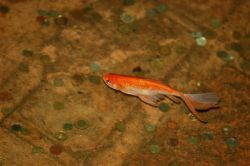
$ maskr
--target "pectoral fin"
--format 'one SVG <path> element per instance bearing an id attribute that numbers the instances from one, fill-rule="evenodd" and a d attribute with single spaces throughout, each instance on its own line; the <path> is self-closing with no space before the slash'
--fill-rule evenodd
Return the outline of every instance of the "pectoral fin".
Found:
<path id="1" fill-rule="evenodd" d="M 133 95 L 137 96 L 137 95 L 140 91 L 139 92 L 137 88 L 129 87 L 130 88 L 125 88 L 120 91 L 122 92 L 129 95 Z"/>

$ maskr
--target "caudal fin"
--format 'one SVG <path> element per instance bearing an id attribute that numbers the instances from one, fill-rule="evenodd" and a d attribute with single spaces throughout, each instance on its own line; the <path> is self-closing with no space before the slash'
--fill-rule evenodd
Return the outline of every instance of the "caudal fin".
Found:
<path id="1" fill-rule="evenodd" d="M 186 96 L 192 103 L 195 108 L 195 109 L 202 110 L 207 110 L 211 108 L 217 108 L 218 106 L 218 105 L 220 98 L 214 93 L 203 93 L 201 94 L 184 94 L 184 96 Z"/>
<path id="2" fill-rule="evenodd" d="M 215 108 L 218 107 L 219 98 L 216 94 L 212 93 L 204 93 L 200 94 L 184 94 L 180 96 L 183 100 L 189 109 L 199 121 L 206 123 L 207 122 L 201 119 L 196 111 L 196 109 L 201 110 L 206 110 L 211 108 Z"/>

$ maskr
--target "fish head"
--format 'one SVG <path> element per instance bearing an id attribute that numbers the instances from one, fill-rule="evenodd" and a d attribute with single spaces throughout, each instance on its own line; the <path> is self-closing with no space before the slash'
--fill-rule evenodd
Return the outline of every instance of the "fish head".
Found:
<path id="1" fill-rule="evenodd" d="M 120 87 L 119 82 L 117 79 L 117 75 L 110 73 L 105 74 L 103 76 L 103 80 L 105 83 L 107 85 L 111 88 L 116 90 L 120 90 L 119 87 Z"/>

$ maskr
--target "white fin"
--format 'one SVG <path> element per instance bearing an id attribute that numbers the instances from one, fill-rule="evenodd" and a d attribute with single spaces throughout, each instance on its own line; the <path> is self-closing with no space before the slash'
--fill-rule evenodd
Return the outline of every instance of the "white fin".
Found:
<path id="1" fill-rule="evenodd" d="M 158 106 L 158 105 L 157 101 L 152 98 L 149 96 L 138 96 L 141 100 L 150 105 L 154 106 Z"/>
<path id="2" fill-rule="evenodd" d="M 214 105 L 218 104 L 218 103 L 220 99 L 215 93 L 203 93 L 199 94 L 184 94 L 193 100 L 197 102 L 198 102 L 206 104 L 214 104 Z"/>
<path id="3" fill-rule="evenodd" d="M 153 106 L 157 106 L 159 105 L 158 102 L 164 99 L 166 96 L 162 94 L 156 94 L 154 95 L 139 95 L 138 97 L 143 101 L 148 104 L 152 105 Z"/>

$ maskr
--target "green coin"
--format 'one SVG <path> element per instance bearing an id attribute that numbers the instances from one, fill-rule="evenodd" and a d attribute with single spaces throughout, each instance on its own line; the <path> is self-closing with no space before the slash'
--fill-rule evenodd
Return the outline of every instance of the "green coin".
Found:
<path id="1" fill-rule="evenodd" d="M 223 60 L 226 61 L 232 61 L 234 58 L 232 55 L 225 51 L 223 50 L 219 50 L 221 51 L 217 51 L 217 56 Z"/>
<path id="2" fill-rule="evenodd" d="M 150 133 L 155 131 L 156 128 L 155 125 L 149 124 L 145 124 L 144 126 L 144 130 Z"/>
<path id="3" fill-rule="evenodd" d="M 160 5 L 156 6 L 155 10 L 160 13 L 162 14 L 162 13 L 166 12 L 167 8 L 165 4 L 158 4 Z"/>
<path id="4" fill-rule="evenodd" d="M 70 123 L 64 123 L 63 125 L 63 129 L 66 130 L 72 130 L 73 129 L 73 125 Z"/>
<path id="5" fill-rule="evenodd" d="M 198 138 L 194 136 L 189 135 L 187 138 L 188 143 L 193 144 L 197 144 L 198 142 Z"/>
<path id="6" fill-rule="evenodd" d="M 89 122 L 85 120 L 81 119 L 82 120 L 78 120 L 75 124 L 75 127 L 82 130 L 85 129 L 89 126 Z"/>
<path id="7" fill-rule="evenodd" d="M 152 154 L 156 154 L 160 153 L 161 149 L 158 145 L 151 145 L 150 147 L 150 151 Z"/>
<path id="8" fill-rule="evenodd" d="M 207 39 L 206 38 L 202 36 L 203 37 L 200 37 L 196 38 L 196 44 L 199 46 L 205 46 L 207 43 Z"/>
<path id="9" fill-rule="evenodd" d="M 43 148 L 39 146 L 36 146 L 32 148 L 32 153 L 43 153 L 44 151 L 44 149 Z"/>
<path id="10" fill-rule="evenodd" d="M 166 112 L 169 111 L 170 108 L 168 104 L 163 102 L 164 103 L 161 103 L 158 107 L 162 112 Z"/>
<path id="11" fill-rule="evenodd" d="M 202 32 L 198 31 L 199 32 L 192 32 L 191 34 L 193 38 L 197 38 L 202 37 Z"/>
<path id="12" fill-rule="evenodd" d="M 218 19 L 212 19 L 211 22 L 211 26 L 214 28 L 219 28 L 221 25 L 221 21 Z"/>
<path id="13" fill-rule="evenodd" d="M 54 135 L 57 140 L 63 141 L 67 140 L 68 137 L 67 136 L 64 132 L 56 132 L 55 135 Z"/>
<path id="14" fill-rule="evenodd" d="M 234 149 L 238 144 L 238 140 L 236 138 L 232 137 L 231 137 L 227 139 L 226 138 L 226 143 L 229 148 Z"/>
<path id="15" fill-rule="evenodd" d="M 59 110 L 65 109 L 64 108 L 64 103 L 62 102 L 56 101 L 56 103 L 55 101 L 53 105 L 54 109 Z"/>
<path id="16" fill-rule="evenodd" d="M 130 14 L 125 12 L 121 14 L 120 17 L 121 21 L 127 24 L 134 22 L 135 19 L 134 16 L 133 16 Z"/>
<path id="17" fill-rule="evenodd" d="M 61 14 L 57 11 L 53 10 L 49 11 L 48 10 L 47 15 L 51 17 L 56 17 L 60 15 Z"/>
<path id="18" fill-rule="evenodd" d="M 97 62 L 92 62 L 90 65 L 90 67 L 93 72 L 97 72 L 100 71 L 100 64 Z"/>
<path id="19" fill-rule="evenodd" d="M 124 132 L 126 129 L 125 123 L 123 122 L 117 122 L 115 125 L 116 129 L 121 132 Z"/>

